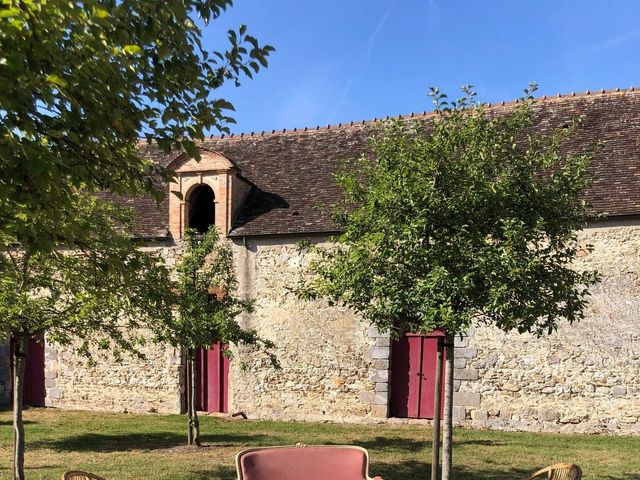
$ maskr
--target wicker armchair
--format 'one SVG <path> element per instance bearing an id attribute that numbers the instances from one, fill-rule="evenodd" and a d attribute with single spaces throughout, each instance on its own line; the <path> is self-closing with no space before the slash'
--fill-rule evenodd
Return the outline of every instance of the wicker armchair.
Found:
<path id="1" fill-rule="evenodd" d="M 546 478 L 549 480 L 581 480 L 582 476 L 582 470 L 578 465 L 566 463 L 559 463 L 544 468 L 536 472 L 526 480 L 531 480 L 535 478 Z"/>
<path id="2" fill-rule="evenodd" d="M 62 474 L 62 480 L 105 480 L 104 478 L 94 474 L 88 472 L 80 471 L 68 471 Z"/>

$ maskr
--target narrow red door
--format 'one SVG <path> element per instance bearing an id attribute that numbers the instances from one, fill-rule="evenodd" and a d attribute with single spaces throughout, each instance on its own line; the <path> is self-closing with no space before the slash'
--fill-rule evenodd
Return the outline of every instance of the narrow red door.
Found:
<path id="1" fill-rule="evenodd" d="M 422 418 L 431 419 L 435 416 L 433 408 L 435 385 L 435 368 L 437 352 L 437 334 L 426 336 L 408 334 L 393 343 L 392 349 L 391 376 L 391 412 L 393 416 L 403 418 Z"/>
<path id="2" fill-rule="evenodd" d="M 209 349 L 199 349 L 196 355 L 196 408 L 201 411 L 226 413 L 228 410 L 228 383 L 229 361 L 227 357 L 222 354 L 222 348 L 220 343 L 216 343 Z"/>
<path id="3" fill-rule="evenodd" d="M 25 375 L 23 391 L 23 404 L 30 406 L 45 406 L 45 374 L 44 376 L 45 365 L 44 342 L 31 339 L 29 341 L 25 365 Z M 13 348 L 13 343 L 11 343 L 11 352 Z"/>
<path id="4" fill-rule="evenodd" d="M 422 360 L 420 392 L 420 404 L 418 418 L 425 418 L 430 419 L 434 418 L 434 409 L 435 383 L 438 340 L 437 337 L 421 337 L 422 343 Z M 444 382 L 442 381 L 441 399 L 444 399 Z M 443 369 L 443 378 L 444 376 L 444 367 Z"/>

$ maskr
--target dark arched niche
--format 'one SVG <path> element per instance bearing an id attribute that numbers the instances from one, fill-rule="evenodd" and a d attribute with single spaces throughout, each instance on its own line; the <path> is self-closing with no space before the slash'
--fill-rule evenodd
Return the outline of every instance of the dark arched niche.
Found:
<path id="1" fill-rule="evenodd" d="M 202 234 L 206 233 L 210 226 L 214 225 L 215 221 L 215 216 L 214 193 L 211 187 L 204 184 L 196 187 L 191 193 L 189 197 L 189 217 L 188 226 Z"/>

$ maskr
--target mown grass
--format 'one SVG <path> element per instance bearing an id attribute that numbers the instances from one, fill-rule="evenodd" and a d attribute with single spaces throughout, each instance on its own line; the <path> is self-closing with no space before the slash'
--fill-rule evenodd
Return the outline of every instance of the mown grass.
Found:
<path id="1" fill-rule="evenodd" d="M 60 411 L 49 409 L 30 409 L 25 412 L 27 447 L 26 459 L 27 479 L 58 479 L 65 469 L 84 469 L 103 475 L 109 480 L 140 479 L 176 480 L 235 479 L 234 456 L 240 450 L 249 446 L 293 444 L 299 442 L 310 444 L 354 444 L 367 448 L 371 456 L 371 475 L 381 475 L 386 480 L 422 480 L 428 478 L 430 463 L 430 429 L 424 426 L 390 425 L 345 425 L 235 420 L 231 421 L 209 416 L 201 418 L 203 449 L 185 447 L 185 418 L 180 416 L 142 415 Z M 640 438 L 516 433 L 459 429 L 455 433 L 455 480 L 523 479 L 535 469 L 559 461 L 575 462 L 583 467 L 586 479 L 640 480 Z M 0 479 L 11 479 L 11 413 L 0 410 Z"/>

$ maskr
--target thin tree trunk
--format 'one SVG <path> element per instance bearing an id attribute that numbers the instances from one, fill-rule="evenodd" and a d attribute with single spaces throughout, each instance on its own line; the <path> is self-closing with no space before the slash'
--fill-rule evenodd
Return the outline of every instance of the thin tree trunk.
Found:
<path id="1" fill-rule="evenodd" d="M 440 423 L 441 411 L 442 383 L 443 347 L 442 337 L 438 337 L 437 342 L 436 372 L 435 376 L 434 395 L 434 412 L 433 429 L 432 452 L 431 480 L 437 480 L 440 460 L 440 447 L 441 421 Z"/>
<path id="2" fill-rule="evenodd" d="M 453 436 L 453 402 L 454 380 L 454 335 L 447 335 L 446 337 L 445 386 L 444 417 L 443 442 L 442 469 L 442 480 L 452 480 L 452 458 Z"/>
<path id="3" fill-rule="evenodd" d="M 188 445 L 193 445 L 193 434 L 192 423 L 193 413 L 192 407 L 193 405 L 192 398 L 194 394 L 194 390 L 192 387 L 192 373 L 193 365 L 192 354 L 192 350 L 187 351 L 186 372 L 185 378 L 186 382 L 186 395 L 188 426 L 187 436 L 188 441 Z"/>
<path id="4" fill-rule="evenodd" d="M 14 455 L 13 462 L 14 472 L 13 476 L 14 480 L 24 480 L 24 452 L 25 448 L 23 414 L 23 396 L 26 356 L 28 345 L 28 338 L 21 336 L 14 338 L 12 351 L 13 359 L 13 420 L 14 432 L 13 439 Z"/>
<path id="5" fill-rule="evenodd" d="M 197 413 L 196 398 L 196 376 L 194 356 L 194 350 L 189 350 L 187 354 L 187 367 L 186 372 L 187 394 L 188 435 L 188 444 L 200 446 L 200 440 L 199 421 Z"/>
<path id="6" fill-rule="evenodd" d="M 192 436 L 193 444 L 200 447 L 200 440 L 199 421 L 197 413 L 196 398 L 196 374 L 195 363 L 192 358 L 191 376 L 192 375 L 191 385 L 192 391 L 191 397 L 192 405 L 191 404 L 192 418 L 191 422 L 192 428 Z"/>

